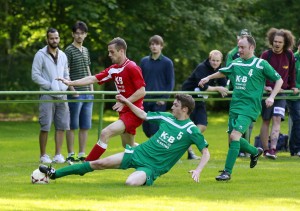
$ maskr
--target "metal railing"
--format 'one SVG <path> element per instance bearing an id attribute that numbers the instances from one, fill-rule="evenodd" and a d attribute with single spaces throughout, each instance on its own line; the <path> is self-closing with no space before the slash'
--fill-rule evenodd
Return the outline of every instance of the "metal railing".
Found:
<path id="1" fill-rule="evenodd" d="M 52 102 L 95 102 L 99 103 L 99 114 L 98 135 L 102 129 L 103 125 L 102 119 L 104 111 L 104 102 L 115 102 L 115 95 L 119 93 L 116 91 L 0 91 L 0 104 L 17 103 L 29 103 Z M 195 98 L 195 101 L 230 101 L 231 99 L 230 95 L 232 94 L 232 90 L 228 92 L 229 97 L 220 97 L 220 94 L 217 92 L 211 92 L 197 91 L 199 92 L 191 91 L 153 91 L 149 91 L 145 93 L 148 95 L 170 95 L 171 97 L 167 99 L 163 99 L 165 101 L 173 101 L 172 96 L 180 93 L 184 94 L 199 95 L 204 96 L 202 97 Z M 61 94 L 67 95 L 88 94 L 92 94 L 99 97 L 96 97 L 92 100 L 47 100 L 17 99 L 2 99 L 1 96 L 20 96 L 33 95 L 63 95 Z M 283 96 L 278 96 L 274 99 L 289 99 L 296 100 L 300 99 L 300 95 L 293 95 L 293 90 L 285 90 L 280 93 L 287 95 Z M 149 99 L 144 99 L 144 101 L 148 102 L 153 102 L 157 101 L 162 100 L 161 98 L 153 98 Z M 108 95 L 113 95 L 113 98 L 104 98 Z M 266 97 L 263 97 L 264 100 Z"/>

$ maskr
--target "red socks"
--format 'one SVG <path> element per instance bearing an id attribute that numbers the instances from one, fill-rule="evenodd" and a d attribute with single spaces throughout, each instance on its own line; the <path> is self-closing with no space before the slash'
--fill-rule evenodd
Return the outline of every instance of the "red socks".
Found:
<path id="1" fill-rule="evenodd" d="M 99 159 L 99 158 L 106 150 L 106 148 L 104 148 L 98 145 L 98 143 L 96 144 L 95 145 L 89 154 L 86 158 L 85 161 L 93 161 Z"/>

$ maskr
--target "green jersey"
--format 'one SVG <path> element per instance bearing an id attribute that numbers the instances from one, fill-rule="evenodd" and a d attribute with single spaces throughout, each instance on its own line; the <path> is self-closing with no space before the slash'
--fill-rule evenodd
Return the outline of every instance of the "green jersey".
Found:
<path id="1" fill-rule="evenodd" d="M 178 120 L 171 114 L 167 112 L 147 112 L 147 121 L 158 124 L 160 129 L 147 141 L 141 144 L 134 148 L 133 156 L 132 158 L 137 167 L 140 166 L 145 166 L 155 170 L 158 175 L 162 175 L 170 170 L 182 156 L 187 150 L 191 144 L 195 144 L 200 151 L 204 148 L 209 146 L 198 128 L 190 119 L 182 120 Z"/>
<path id="2" fill-rule="evenodd" d="M 296 87 L 299 88 L 300 88 L 300 55 L 298 51 L 294 53 L 295 61 L 296 61 L 295 65 L 296 73 Z"/>
<path id="3" fill-rule="evenodd" d="M 236 47 L 232 49 L 232 50 L 228 52 L 226 59 L 226 66 L 228 66 L 231 62 L 237 58 L 239 58 L 238 47 L 237 45 Z"/>
<path id="4" fill-rule="evenodd" d="M 230 113 L 239 114 L 243 115 L 248 116 L 254 121 L 256 120 L 261 111 L 261 102 L 265 84 L 266 79 L 273 81 L 280 79 L 280 76 L 268 62 L 254 56 L 246 60 L 239 58 L 235 60 L 227 67 L 219 69 L 220 72 L 227 76 L 230 80 L 233 86 L 233 90 L 232 99 L 230 105 Z"/>

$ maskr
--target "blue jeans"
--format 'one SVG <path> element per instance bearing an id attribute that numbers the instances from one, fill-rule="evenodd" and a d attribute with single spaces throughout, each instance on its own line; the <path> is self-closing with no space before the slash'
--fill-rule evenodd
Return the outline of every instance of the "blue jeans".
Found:
<path id="1" fill-rule="evenodd" d="M 81 129 L 90 129 L 92 124 L 92 118 L 93 102 L 69 102 L 68 105 L 69 105 L 70 115 L 70 129 L 73 130 L 80 128 Z M 68 99 L 71 100 L 90 100 L 95 99 L 93 95 L 82 94 L 77 97 L 71 96 L 73 95 L 68 95 Z"/>
<path id="2" fill-rule="evenodd" d="M 293 155 L 299 152 L 300 152 L 300 100 L 294 100 L 296 101 L 291 100 L 287 100 L 287 103 L 290 115 L 292 121 L 292 125 L 291 132 L 289 140 L 289 147 L 291 155 Z"/>
<path id="3" fill-rule="evenodd" d="M 149 111 L 154 112 L 158 111 L 163 112 L 167 111 L 166 110 L 167 102 L 166 104 L 166 101 L 164 105 L 157 105 L 156 102 L 144 102 L 143 107 L 144 105 L 144 111 L 147 112 Z M 158 130 L 159 129 L 158 125 L 154 124 L 155 123 L 150 123 L 146 121 L 144 121 L 142 126 L 145 134 L 148 138 L 155 134 Z"/>

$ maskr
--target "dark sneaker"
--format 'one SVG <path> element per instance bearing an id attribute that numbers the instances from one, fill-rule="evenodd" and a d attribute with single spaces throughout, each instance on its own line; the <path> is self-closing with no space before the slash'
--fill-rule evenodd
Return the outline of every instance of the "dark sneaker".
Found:
<path id="1" fill-rule="evenodd" d="M 257 164 L 258 159 L 263 153 L 264 152 L 262 148 L 258 147 L 257 150 L 258 148 L 258 153 L 255 155 L 251 155 L 250 158 L 250 168 L 254 168 Z"/>
<path id="2" fill-rule="evenodd" d="M 55 174 L 56 172 L 54 168 L 50 166 L 42 165 L 40 165 L 39 168 L 40 171 L 45 174 L 49 176 L 50 179 L 55 179 Z"/>
<path id="3" fill-rule="evenodd" d="M 275 149 L 271 149 L 267 151 L 265 156 L 268 158 L 275 160 L 277 158 L 276 154 L 276 150 Z"/>
<path id="4" fill-rule="evenodd" d="M 79 162 L 80 161 L 77 156 L 76 154 L 72 154 L 72 155 L 66 158 L 66 162 L 69 162 L 67 163 L 72 162 Z"/>
<path id="5" fill-rule="evenodd" d="M 188 159 L 191 160 L 198 160 L 201 158 L 195 154 L 192 150 L 188 150 Z"/>
<path id="6" fill-rule="evenodd" d="M 217 181 L 227 181 L 231 179 L 231 177 L 230 173 L 225 170 L 221 170 L 223 171 L 218 171 L 222 173 L 218 176 L 216 178 Z"/>

